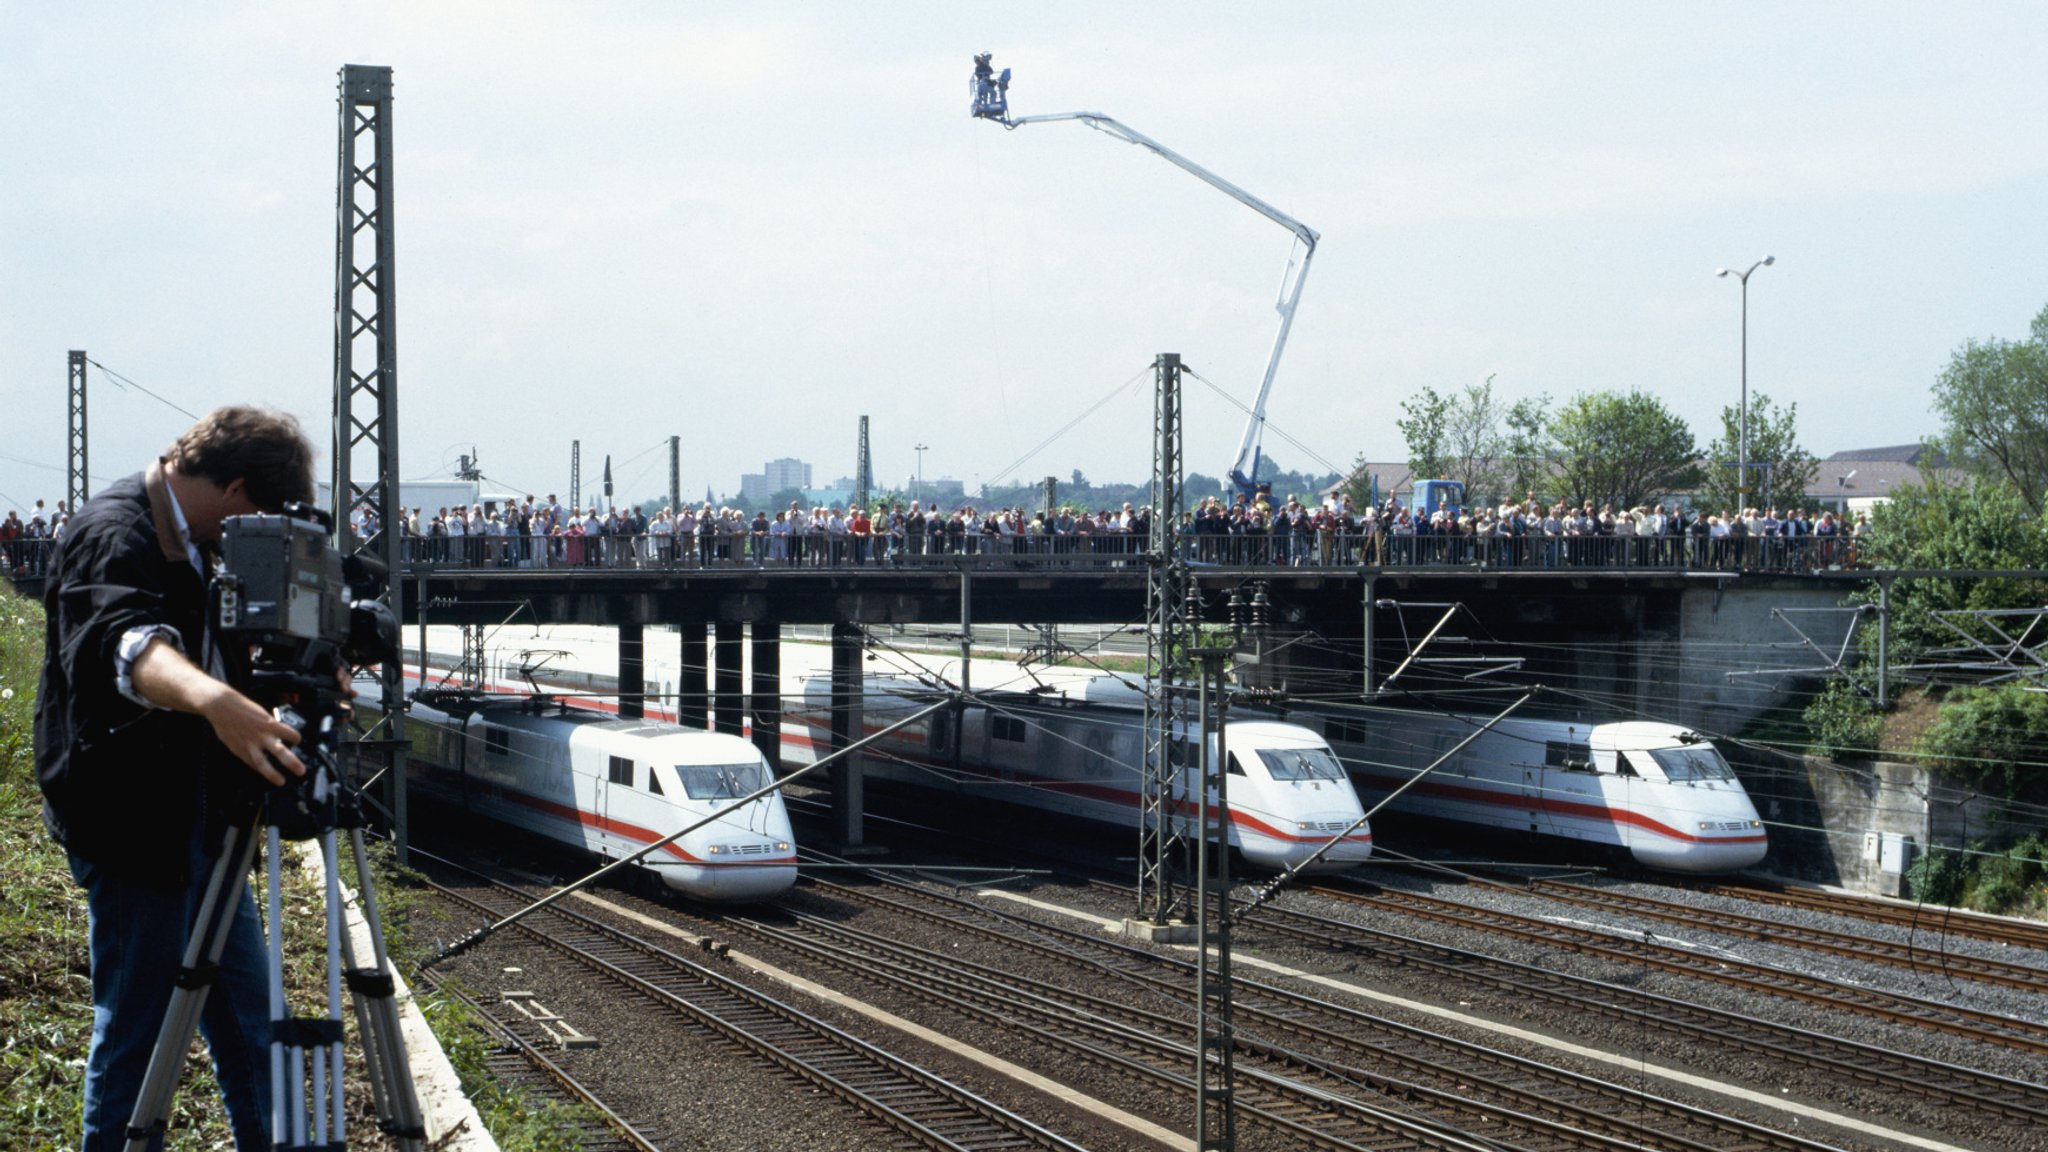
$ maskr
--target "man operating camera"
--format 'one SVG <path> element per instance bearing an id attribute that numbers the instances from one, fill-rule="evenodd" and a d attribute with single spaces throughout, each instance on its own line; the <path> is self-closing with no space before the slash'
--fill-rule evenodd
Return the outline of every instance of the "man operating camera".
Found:
<path id="1" fill-rule="evenodd" d="M 224 519 L 312 500 L 312 448 L 292 416 L 247 406 L 213 411 L 178 438 L 148 470 L 114 483 L 75 512 L 48 575 L 47 652 L 35 717 L 37 770 L 48 831 L 63 847 L 88 901 L 93 1027 L 85 1080 L 83 1149 L 121 1148 L 229 811 L 251 791 L 251 773 L 274 786 L 306 771 L 295 752 L 299 734 L 229 683 L 243 656 L 217 645 L 208 625 L 207 588 Z M 245 876 L 229 877 L 238 909 L 201 1021 L 239 1149 L 270 1148 L 266 968 L 261 933 Z"/>

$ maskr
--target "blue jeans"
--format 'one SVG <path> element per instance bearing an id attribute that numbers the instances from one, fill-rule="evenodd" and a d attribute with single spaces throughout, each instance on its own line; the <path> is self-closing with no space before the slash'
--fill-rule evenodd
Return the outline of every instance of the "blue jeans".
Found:
<path id="1" fill-rule="evenodd" d="M 68 861 L 75 880 L 85 889 L 88 901 L 93 1023 L 84 1090 L 83 1152 L 121 1149 L 174 988 L 174 983 L 214 862 L 195 837 L 191 852 L 192 883 L 181 891 L 109 875 L 73 854 Z M 246 877 L 235 877 L 232 892 L 238 904 L 216 981 L 207 996 L 200 1022 L 239 1150 L 269 1149 L 270 1104 L 268 970 L 263 938 Z M 161 1137 L 150 1144 L 151 1152 L 162 1148 Z"/>

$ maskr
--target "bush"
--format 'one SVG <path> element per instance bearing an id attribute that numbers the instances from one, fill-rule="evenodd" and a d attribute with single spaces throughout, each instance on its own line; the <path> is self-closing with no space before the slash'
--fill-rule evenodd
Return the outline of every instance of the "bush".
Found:
<path id="1" fill-rule="evenodd" d="M 1809 733 L 1811 752 L 1832 759 L 1862 758 L 1873 755 L 1880 745 L 1883 731 L 1883 718 L 1851 681 L 1832 679 L 1804 710 L 1803 715 Z"/>
<path id="2" fill-rule="evenodd" d="M 1981 859 L 1967 899 L 1967 906 L 1977 911 L 1992 913 L 2037 914 L 2048 907 L 2048 838 L 2037 834 L 2025 838 L 2002 854 Z"/>
<path id="3" fill-rule="evenodd" d="M 1953 907 L 1961 902 L 1970 875 L 1968 858 L 1962 853 L 1940 848 L 1930 848 L 1916 856 L 1905 875 L 1910 897 L 1917 901 Z"/>
<path id="4" fill-rule="evenodd" d="M 2012 685 L 1993 688 L 1959 688 L 1943 704 L 1935 721 L 1922 736 L 1919 750 L 1933 766 L 1959 783 L 2008 800 L 2048 786 L 2048 696 Z"/>

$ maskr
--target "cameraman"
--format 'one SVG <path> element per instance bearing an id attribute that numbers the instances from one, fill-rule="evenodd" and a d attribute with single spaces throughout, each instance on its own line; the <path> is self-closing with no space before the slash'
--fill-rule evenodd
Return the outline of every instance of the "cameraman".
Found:
<path id="1" fill-rule="evenodd" d="M 312 448 L 293 417 L 253 407 L 218 408 L 189 429 L 145 472 L 114 483 L 75 512 L 49 572 L 47 650 L 35 716 L 37 769 L 46 823 L 88 900 L 93 1026 L 84 1090 L 84 1152 L 121 1148 L 224 829 L 253 792 L 250 771 L 272 786 L 306 770 L 292 749 L 299 734 L 228 683 L 228 666 L 247 657 L 218 650 L 208 629 L 207 590 L 225 518 L 312 500 Z M 268 966 L 246 877 L 229 878 L 238 910 L 201 1022 L 239 1149 L 269 1149 Z"/>

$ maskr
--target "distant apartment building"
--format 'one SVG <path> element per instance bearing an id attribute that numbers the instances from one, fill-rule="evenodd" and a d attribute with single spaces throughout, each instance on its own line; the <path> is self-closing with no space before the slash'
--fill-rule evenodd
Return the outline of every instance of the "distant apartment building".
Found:
<path id="1" fill-rule="evenodd" d="M 746 502 L 758 506 L 776 493 L 789 489 L 805 489 L 811 485 L 811 465 L 796 458 L 782 458 L 765 462 L 763 472 L 741 475 L 741 495 Z"/>

